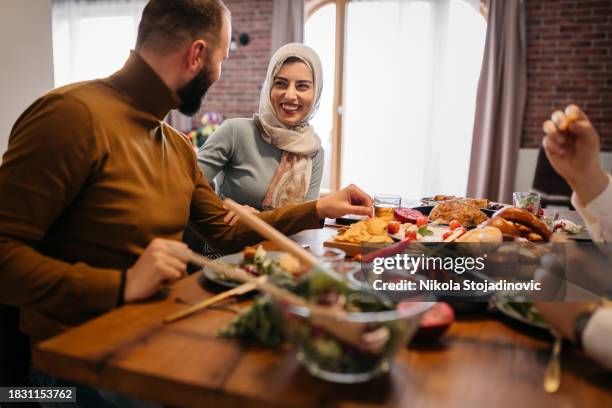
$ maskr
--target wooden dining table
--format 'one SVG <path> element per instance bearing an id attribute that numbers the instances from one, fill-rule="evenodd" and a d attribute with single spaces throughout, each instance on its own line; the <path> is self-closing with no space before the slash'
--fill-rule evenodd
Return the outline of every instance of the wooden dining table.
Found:
<path id="1" fill-rule="evenodd" d="M 162 324 L 163 318 L 215 294 L 215 290 L 205 282 L 200 272 L 179 281 L 148 301 L 125 305 L 42 343 L 33 350 L 33 361 L 36 368 L 52 376 L 170 406 L 191 407 L 261 406 L 296 407 L 302 406 L 359 407 L 465 407 L 469 406 L 534 407 L 612 406 L 612 376 L 569 345 L 563 347 L 561 389 L 555 394 L 547 394 L 542 387 L 544 371 L 551 353 L 552 339 L 548 332 L 510 320 L 482 305 L 480 310 L 458 314 L 457 319 L 444 336 L 436 340 L 413 342 L 399 351 L 389 373 L 364 384 L 334 384 L 313 377 L 301 367 L 288 343 L 280 349 L 267 349 L 220 337 L 218 333 L 235 315 L 237 307 L 244 307 L 251 301 L 248 297 L 211 308 L 171 324 Z M 292 237 L 297 243 L 318 247 L 336 233 L 336 229 L 327 227 L 320 230 L 308 230 Z"/>

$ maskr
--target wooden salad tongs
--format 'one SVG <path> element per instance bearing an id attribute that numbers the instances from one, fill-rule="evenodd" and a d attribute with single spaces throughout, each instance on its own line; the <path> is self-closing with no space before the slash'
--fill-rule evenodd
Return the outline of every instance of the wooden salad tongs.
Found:
<path id="1" fill-rule="evenodd" d="M 245 283 L 237 287 L 224 292 L 164 318 L 164 323 L 170 323 L 191 315 L 214 304 L 231 297 L 244 294 L 258 288 L 270 293 L 291 303 L 306 306 L 308 302 L 296 295 L 266 282 L 267 276 L 256 278 L 248 274 L 240 268 L 230 266 L 224 263 L 204 257 L 189 250 L 180 250 L 174 249 L 175 254 L 187 262 L 202 267 L 206 267 L 222 273 L 228 278 Z M 292 254 L 302 261 L 307 267 L 313 267 L 318 264 L 318 260 L 315 256 L 256 216 L 244 210 L 242 206 L 230 199 L 224 201 L 227 209 L 235 212 L 243 222 L 252 228 L 265 238 L 277 244 L 279 248 Z M 323 309 L 328 309 L 317 305 L 311 305 Z"/>
<path id="2" fill-rule="evenodd" d="M 242 295 L 262 286 L 266 286 L 266 291 L 270 292 L 277 296 L 286 298 L 290 296 L 293 303 L 299 302 L 306 303 L 302 298 L 265 282 L 267 277 L 254 278 L 240 269 L 231 267 L 218 261 L 212 260 L 188 250 L 181 251 L 174 249 L 176 255 L 188 262 L 201 267 L 208 267 L 223 274 L 231 279 L 244 282 L 239 286 L 196 304 L 186 309 L 163 318 L 164 323 L 170 323 L 193 314 L 214 304 L 234 296 Z M 235 212 L 244 223 L 248 225 L 264 237 L 275 243 L 282 249 L 292 254 L 302 261 L 307 267 L 312 267 L 318 264 L 318 259 L 313 255 L 259 218 L 244 210 L 242 206 L 230 199 L 224 201 L 227 209 Z"/>
<path id="3" fill-rule="evenodd" d="M 232 267 L 216 260 L 212 260 L 188 250 L 174 250 L 175 254 L 188 262 L 201 267 L 208 267 L 223 274 L 230 279 L 243 282 L 241 285 L 198 303 L 188 308 L 168 316 L 163 319 L 164 323 L 170 323 L 193 314 L 214 304 L 233 296 L 241 295 L 255 289 L 260 289 L 272 294 L 293 304 L 318 308 L 320 313 L 329 314 L 328 308 L 311 304 L 304 299 L 294 294 L 267 282 L 267 276 L 253 277 L 238 267 Z"/>
<path id="4" fill-rule="evenodd" d="M 308 308 L 311 322 L 323 328 L 338 338 L 356 347 L 368 349 L 377 349 L 386 343 L 389 333 L 380 333 L 384 328 L 364 335 L 365 324 L 361 322 L 353 322 L 346 319 L 348 313 L 341 308 L 323 306 L 309 302 L 291 292 L 267 282 L 266 276 L 257 278 L 250 275 L 238 267 L 234 268 L 215 260 L 211 260 L 187 250 L 178 255 L 187 261 L 202 267 L 206 266 L 224 273 L 228 277 L 245 283 L 238 287 L 214 297 L 168 317 L 163 321 L 168 323 L 189 315 L 209 306 L 215 302 L 236 295 L 238 291 L 243 293 L 255 289 L 260 289 L 291 305 Z M 334 276 L 335 272 L 321 266 L 319 260 L 315 256 L 255 215 L 244 210 L 242 206 L 230 199 L 225 199 L 224 204 L 227 209 L 234 212 L 239 216 L 240 220 L 268 240 L 274 243 L 282 250 L 286 251 L 299 259 L 308 267 L 312 268 L 316 267 Z"/>

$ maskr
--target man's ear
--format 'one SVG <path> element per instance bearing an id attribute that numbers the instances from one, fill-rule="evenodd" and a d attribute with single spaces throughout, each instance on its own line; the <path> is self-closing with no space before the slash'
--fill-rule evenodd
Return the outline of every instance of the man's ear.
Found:
<path id="1" fill-rule="evenodd" d="M 206 64 L 208 56 L 208 45 L 205 40 L 199 39 L 192 42 L 188 50 L 187 57 L 187 67 L 189 71 L 195 74 L 201 70 Z"/>

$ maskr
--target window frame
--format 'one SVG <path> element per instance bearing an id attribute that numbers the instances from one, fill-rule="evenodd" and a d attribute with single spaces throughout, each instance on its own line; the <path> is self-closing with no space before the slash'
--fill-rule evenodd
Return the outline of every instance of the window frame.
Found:
<path id="1" fill-rule="evenodd" d="M 352 0 L 306 0 L 304 5 L 305 9 L 305 22 L 320 9 L 331 4 L 335 4 L 336 10 L 335 37 L 335 63 L 334 86 L 333 109 L 332 136 L 332 150 L 330 188 L 331 192 L 339 191 L 341 179 L 342 137 L 344 94 L 345 60 L 346 26 L 347 5 Z M 488 18 L 488 6 L 489 0 L 480 0 L 480 13 L 486 21 Z"/>

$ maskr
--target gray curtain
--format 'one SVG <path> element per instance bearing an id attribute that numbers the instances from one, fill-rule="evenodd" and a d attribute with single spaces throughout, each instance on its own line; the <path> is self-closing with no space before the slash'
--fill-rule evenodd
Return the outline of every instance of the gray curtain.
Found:
<path id="1" fill-rule="evenodd" d="M 486 41 L 482 68 L 479 82 L 471 156 L 467 194 L 471 197 L 481 197 L 500 202 L 511 203 L 511 199 L 522 130 L 523 116 L 526 99 L 527 75 L 526 46 L 525 6 L 523 0 L 490 0 Z"/>
<path id="2" fill-rule="evenodd" d="M 271 34 L 271 55 L 282 45 L 293 42 L 303 42 L 304 36 L 304 0 L 274 0 L 273 7 L 273 16 Z"/>

